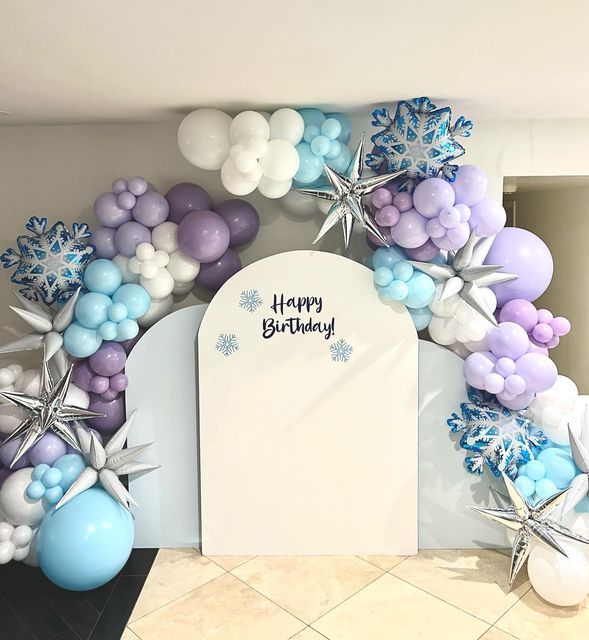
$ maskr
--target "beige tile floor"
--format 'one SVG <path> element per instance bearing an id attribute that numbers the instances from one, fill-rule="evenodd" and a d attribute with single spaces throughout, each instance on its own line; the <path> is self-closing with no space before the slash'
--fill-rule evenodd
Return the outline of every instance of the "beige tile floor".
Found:
<path id="1" fill-rule="evenodd" d="M 583 637 L 589 628 L 589 605 L 563 609 L 550 606 L 535 595 L 525 575 L 520 576 L 511 594 L 504 591 L 510 557 L 501 552 L 488 550 L 463 550 L 423 551 L 413 557 L 366 556 L 292 557 L 204 557 L 196 550 L 161 549 L 123 635 L 124 640 L 387 640 L 394 638 L 402 640 L 536 640 Z"/>

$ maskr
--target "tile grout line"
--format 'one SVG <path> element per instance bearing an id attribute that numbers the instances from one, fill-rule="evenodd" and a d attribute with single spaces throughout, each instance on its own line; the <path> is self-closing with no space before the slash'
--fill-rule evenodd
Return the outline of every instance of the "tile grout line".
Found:
<path id="1" fill-rule="evenodd" d="M 515 636 L 509 632 L 505 631 L 496 625 L 505 615 L 522 600 L 524 596 L 528 594 L 533 588 L 530 582 L 530 588 L 508 609 L 501 615 L 495 623 L 493 623 L 493 627 L 497 628 L 500 632 L 506 633 L 513 636 L 517 640 L 522 640 L 517 636 Z"/>
<path id="2" fill-rule="evenodd" d="M 212 562 L 217 566 L 218 566 L 222 569 L 227 572 L 230 572 L 238 568 L 243 566 L 249 562 L 254 560 L 260 556 L 254 556 L 242 562 L 231 569 L 227 569 L 214 560 L 210 557 L 209 556 L 205 556 L 201 554 L 201 557 L 205 558 Z"/>
<path id="3" fill-rule="evenodd" d="M 399 561 L 399 562 L 389 569 L 384 569 L 383 567 L 376 564 L 375 563 L 368 560 L 364 557 L 358 556 L 354 556 L 357 558 L 366 562 L 379 569 L 383 571 L 388 572 L 402 564 L 412 556 L 407 556 L 402 559 L 404 560 Z"/>

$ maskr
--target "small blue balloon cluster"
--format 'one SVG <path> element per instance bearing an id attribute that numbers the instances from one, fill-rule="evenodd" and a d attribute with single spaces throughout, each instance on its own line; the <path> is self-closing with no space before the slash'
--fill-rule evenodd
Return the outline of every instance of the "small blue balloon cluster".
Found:
<path id="1" fill-rule="evenodd" d="M 434 298 L 435 292 L 435 284 L 433 279 L 428 275 L 414 269 L 402 251 L 397 247 L 383 247 L 377 249 L 372 257 L 372 264 L 374 271 L 374 282 L 378 289 L 379 298 L 385 302 L 393 300 L 403 302 L 410 313 L 417 330 L 425 329 L 429 324 L 432 314 L 428 307 Z"/>
<path id="2" fill-rule="evenodd" d="M 32 482 L 26 487 L 26 494 L 29 499 L 35 501 L 43 499 L 45 506 L 49 508 L 57 504 L 61 499 L 65 493 L 86 467 L 85 463 L 81 455 L 75 454 L 66 454 L 58 459 L 51 468 L 48 464 L 37 465 L 32 472 Z"/>
<path id="3" fill-rule="evenodd" d="M 515 481 L 516 486 L 521 494 L 533 502 L 544 500 L 554 495 L 559 491 L 567 488 L 577 473 L 573 458 L 567 449 L 556 447 L 547 447 L 538 454 L 537 458 L 522 465 L 518 468 L 518 476 Z"/>
<path id="4" fill-rule="evenodd" d="M 303 139 L 296 147 L 300 161 L 299 168 L 294 177 L 295 187 L 304 187 L 315 186 L 325 182 L 324 164 L 339 172 L 345 172 L 351 162 L 351 152 L 347 146 L 351 133 L 351 125 L 349 119 L 342 113 L 325 114 L 320 110 L 313 108 L 305 108 L 298 111 L 305 123 Z"/>

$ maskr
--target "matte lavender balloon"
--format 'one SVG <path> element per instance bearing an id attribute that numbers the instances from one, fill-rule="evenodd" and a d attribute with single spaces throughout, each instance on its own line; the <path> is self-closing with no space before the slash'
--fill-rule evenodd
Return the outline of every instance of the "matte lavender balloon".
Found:
<path id="1" fill-rule="evenodd" d="M 557 379 L 558 373 L 556 366 L 549 357 L 536 353 L 528 353 L 519 358 L 516 364 L 516 373 L 526 380 L 526 391 L 536 393 L 548 390 L 553 386 Z"/>
<path id="2" fill-rule="evenodd" d="M 229 227 L 223 218 L 216 213 L 206 210 L 188 213 L 178 225 L 177 237 L 180 250 L 188 256 L 202 263 L 216 262 L 229 249 L 230 237 Z"/>
<path id="3" fill-rule="evenodd" d="M 471 207 L 471 214 L 468 222 L 471 229 L 480 237 L 490 237 L 496 235 L 504 228 L 506 221 L 506 212 L 502 205 L 496 200 L 492 198 L 486 197 L 478 203 Z"/>
<path id="4" fill-rule="evenodd" d="M 90 386 L 90 392 L 97 394 L 102 394 L 109 388 L 110 384 L 109 378 L 102 376 L 96 375 L 92 380 Z"/>
<path id="5" fill-rule="evenodd" d="M 446 180 L 439 178 L 428 178 L 418 184 L 413 193 L 413 206 L 420 214 L 428 218 L 431 218 L 437 215 L 440 209 L 453 206 L 455 202 L 455 196 L 453 188 Z"/>
<path id="6" fill-rule="evenodd" d="M 530 345 L 528 349 L 528 353 L 538 353 L 546 356 L 550 355 L 547 347 L 543 345 L 539 345 L 535 344 L 533 340 L 530 340 Z"/>
<path id="7" fill-rule="evenodd" d="M 429 262 L 439 255 L 440 251 L 438 247 L 429 238 L 428 241 L 419 247 L 413 248 L 405 248 L 404 251 L 408 258 L 419 261 Z"/>
<path id="8" fill-rule="evenodd" d="M 5 467 L 9 468 L 15 456 L 22 441 L 22 438 L 17 438 L 7 443 L 3 443 L 0 447 L 0 461 Z M 25 454 L 12 466 L 11 470 L 14 471 L 30 466 L 29 455 Z"/>
<path id="9" fill-rule="evenodd" d="M 221 203 L 216 207 L 216 211 L 225 221 L 229 227 L 230 235 L 230 241 L 229 246 L 233 248 L 244 245 L 253 240 L 256 236 L 260 227 L 260 218 L 255 208 L 249 203 L 240 199 L 231 199 Z"/>
<path id="10" fill-rule="evenodd" d="M 513 322 L 522 326 L 527 333 L 531 332 L 538 322 L 538 313 L 535 306 L 529 301 L 521 299 L 515 299 L 507 302 L 500 310 L 498 318 L 500 322 Z"/>
<path id="11" fill-rule="evenodd" d="M 401 213 L 408 211 L 413 208 L 413 199 L 411 194 L 407 192 L 402 192 L 394 195 L 392 203 Z"/>
<path id="12" fill-rule="evenodd" d="M 117 228 L 132 219 L 131 212 L 120 207 L 117 202 L 117 195 L 111 192 L 107 192 L 99 196 L 95 201 L 93 207 L 93 211 L 96 218 L 101 225 L 106 227 Z"/>
<path id="13" fill-rule="evenodd" d="M 456 203 L 464 204 L 470 207 L 480 202 L 484 197 L 486 193 L 488 185 L 488 179 L 486 174 L 480 167 L 470 164 L 459 166 L 456 175 L 455 180 L 450 184 L 454 190 Z"/>
<path id="14" fill-rule="evenodd" d="M 95 230 L 92 234 L 91 243 L 96 247 L 96 257 L 100 258 L 111 259 L 116 256 L 118 252 L 115 246 L 114 242 L 116 231 L 114 228 L 105 227 L 103 226 Z"/>
<path id="15" fill-rule="evenodd" d="M 232 249 L 228 249 L 220 259 L 214 262 L 201 264 L 200 270 L 195 282 L 210 291 L 215 292 L 230 278 L 241 269 L 241 261 L 238 254 Z"/>
<path id="16" fill-rule="evenodd" d="M 544 242 L 536 235 L 524 229 L 510 227 L 502 229 L 495 239 L 484 264 L 504 266 L 501 271 L 518 275 L 518 279 L 490 287 L 496 295 L 499 308 L 511 299 L 524 299 L 532 302 L 545 292 L 549 285 L 553 274 L 553 261 L 550 251 Z"/>
<path id="17" fill-rule="evenodd" d="M 56 460 L 66 454 L 67 449 L 66 444 L 60 437 L 51 432 L 46 432 L 30 450 L 29 455 L 30 464 L 34 466 L 41 464 L 53 465 Z"/>
<path id="18" fill-rule="evenodd" d="M 90 394 L 90 399 L 89 410 L 101 413 L 106 417 L 92 418 L 90 422 L 93 428 L 103 432 L 111 432 L 116 430 L 125 422 L 125 410 L 124 397 L 121 395 L 110 401 L 103 399 L 100 395 Z"/>
<path id="19" fill-rule="evenodd" d="M 120 343 L 108 341 L 109 342 L 103 342 L 97 351 L 89 357 L 89 364 L 93 372 L 99 376 L 103 376 L 108 378 L 122 371 L 126 362 L 126 351 Z"/>
<path id="20" fill-rule="evenodd" d="M 133 257 L 138 243 L 151 243 L 151 233 L 148 228 L 136 221 L 129 221 L 117 229 L 114 240 L 117 251 L 126 257 Z"/>
<path id="21" fill-rule="evenodd" d="M 551 326 L 554 332 L 557 337 L 561 337 L 567 335 L 571 330 L 571 323 L 567 318 L 558 316 L 553 319 L 551 323 Z"/>
<path id="22" fill-rule="evenodd" d="M 387 242 L 386 246 L 382 241 L 382 240 L 373 234 L 369 231 L 367 231 L 367 240 L 371 246 L 375 247 L 394 246 L 395 242 L 391 235 L 391 227 L 388 227 L 377 225 L 380 231 Z"/>
<path id="23" fill-rule="evenodd" d="M 73 383 L 78 387 L 84 391 L 89 392 L 91 383 L 95 373 L 90 366 L 88 360 L 84 359 L 76 363 L 73 370 L 72 377 Z"/>
<path id="24" fill-rule="evenodd" d="M 210 210 L 213 208 L 213 203 L 209 195 L 205 189 L 196 184 L 188 182 L 183 182 L 175 185 L 164 195 L 169 205 L 169 215 L 168 220 L 179 224 L 186 214 L 191 211 Z"/>
<path id="25" fill-rule="evenodd" d="M 414 209 L 411 209 L 401 214 L 399 222 L 392 228 L 391 233 L 392 239 L 400 246 L 404 248 L 416 248 L 421 246 L 428 241 L 429 235 L 426 230 L 427 219 Z"/>
<path id="26" fill-rule="evenodd" d="M 123 391 L 127 388 L 128 384 L 128 377 L 123 373 L 117 373 L 110 378 L 110 388 L 116 392 L 119 393 Z"/>
<path id="27" fill-rule="evenodd" d="M 519 396 L 512 397 L 505 391 L 500 393 L 496 396 L 500 403 L 507 408 L 513 410 L 522 410 L 528 407 L 534 399 L 535 393 L 527 391 Z"/>
<path id="28" fill-rule="evenodd" d="M 515 360 L 521 357 L 528 351 L 529 345 L 529 338 L 527 333 L 520 325 L 513 322 L 502 322 L 489 333 L 489 345 L 493 354 L 499 358 L 506 357 Z"/>
<path id="29" fill-rule="evenodd" d="M 101 395 L 102 399 L 106 401 L 111 401 L 115 399 L 119 396 L 119 392 L 111 388 L 106 389 Z"/>
<path id="30" fill-rule="evenodd" d="M 486 376 L 492 372 L 494 365 L 495 359 L 491 353 L 487 352 L 476 352 L 467 357 L 463 365 L 463 372 L 467 383 L 478 389 L 484 389 L 484 380 Z"/>
<path id="31" fill-rule="evenodd" d="M 155 191 L 149 191 L 137 197 L 135 205 L 132 210 L 132 216 L 138 222 L 150 228 L 157 226 L 167 220 L 169 212 L 169 204 L 165 197 L 161 194 Z"/>

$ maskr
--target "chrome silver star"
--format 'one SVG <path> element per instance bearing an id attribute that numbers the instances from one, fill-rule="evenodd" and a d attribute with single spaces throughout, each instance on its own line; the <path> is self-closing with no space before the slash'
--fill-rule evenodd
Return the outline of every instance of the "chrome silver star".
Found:
<path id="1" fill-rule="evenodd" d="M 417 269 L 429 275 L 438 282 L 443 283 L 443 289 L 440 300 L 445 300 L 456 294 L 484 318 L 496 326 L 497 322 L 491 309 L 489 309 L 484 298 L 478 289 L 517 279 L 518 275 L 500 272 L 502 265 L 487 265 L 483 264 L 493 242 L 493 237 L 479 240 L 473 230 L 465 246 L 456 252 L 448 252 L 448 264 L 429 263 L 409 260 L 410 264 Z"/>
<path id="2" fill-rule="evenodd" d="M 15 291 L 15 295 L 23 308 L 9 306 L 15 313 L 31 327 L 32 332 L 7 344 L 0 346 L 0 354 L 44 348 L 44 359 L 49 360 L 62 350 L 63 340 L 62 334 L 71 323 L 74 316 L 74 308 L 79 296 L 80 289 L 77 289 L 61 309 L 56 312 L 40 302 L 34 303 Z"/>
<path id="3" fill-rule="evenodd" d="M 589 495 L 589 406 L 585 406 L 585 409 L 580 434 L 578 435 L 573 431 L 569 424 L 569 440 L 573 459 L 576 466 L 580 472 L 572 481 L 563 507 L 563 514 L 566 514 L 574 509 L 585 496 Z"/>
<path id="4" fill-rule="evenodd" d="M 4 443 L 22 437 L 22 441 L 10 465 L 11 469 L 17 461 L 30 450 L 47 431 L 51 430 L 68 444 L 76 450 L 80 450 L 76 435 L 69 423 L 78 420 L 102 416 L 103 415 L 77 406 L 65 404 L 65 399 L 72 374 L 73 364 L 63 377 L 54 384 L 49 368 L 48 362 L 44 361 L 41 368 L 40 385 L 40 393 L 38 397 L 18 392 L 0 391 L 0 396 L 9 402 L 27 411 L 30 416 L 23 422 L 5 439 Z"/>
<path id="5" fill-rule="evenodd" d="M 573 532 L 562 524 L 549 517 L 557 510 L 566 499 L 569 489 L 562 491 L 533 507 L 519 493 L 514 483 L 507 475 L 502 474 L 512 505 L 506 509 L 471 507 L 469 508 L 489 519 L 517 532 L 513 545 L 510 570 L 509 585 L 510 591 L 518 574 L 530 554 L 532 541 L 537 541 L 566 556 L 565 552 L 554 536 L 555 534 L 582 543 L 589 544 L 589 540 Z"/>
<path id="6" fill-rule="evenodd" d="M 361 199 L 395 178 L 405 173 L 404 171 L 362 178 L 364 152 L 363 151 L 364 135 L 356 149 L 347 171 L 343 175 L 324 164 L 325 174 L 330 184 L 313 189 L 299 188 L 298 192 L 334 202 L 330 208 L 325 221 L 313 243 L 317 243 L 335 224 L 341 223 L 344 235 L 345 248 L 348 248 L 354 223 L 358 222 L 365 229 L 374 235 L 387 247 L 388 243 L 371 216 L 367 207 Z"/>
<path id="7" fill-rule="evenodd" d="M 127 449 L 123 448 L 135 414 L 135 411 L 121 428 L 113 435 L 106 446 L 102 445 L 94 433 L 80 428 L 77 431 L 82 455 L 88 465 L 57 504 L 55 509 L 58 509 L 79 494 L 99 482 L 106 491 L 126 508 L 130 509 L 130 504 L 139 506 L 120 481 L 119 476 L 148 471 L 158 468 L 160 466 L 136 461 L 136 456 L 153 443 L 138 446 Z"/>

